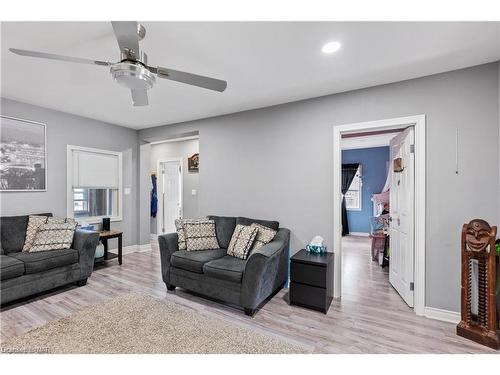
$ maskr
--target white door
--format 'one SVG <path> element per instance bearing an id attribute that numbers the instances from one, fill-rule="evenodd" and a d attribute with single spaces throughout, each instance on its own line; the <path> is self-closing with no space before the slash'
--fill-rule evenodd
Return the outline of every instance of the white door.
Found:
<path id="1" fill-rule="evenodd" d="M 175 220 L 182 217 L 182 175 L 181 160 L 176 160 L 174 161 L 166 161 L 160 163 L 161 178 L 159 204 L 160 217 L 159 234 L 170 233 L 175 232 Z"/>
<path id="2" fill-rule="evenodd" d="M 390 141 L 391 173 L 390 204 L 390 224 L 389 228 L 390 242 L 389 249 L 390 253 L 389 270 L 389 278 L 390 282 L 403 299 L 410 307 L 414 307 L 414 200 L 414 127 L 410 127 Z M 402 161 L 402 172 L 394 172 L 394 163 L 399 157 Z"/>

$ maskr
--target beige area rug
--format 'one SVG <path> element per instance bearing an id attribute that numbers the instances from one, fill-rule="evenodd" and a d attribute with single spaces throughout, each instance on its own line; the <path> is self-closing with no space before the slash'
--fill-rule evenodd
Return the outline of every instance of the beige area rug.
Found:
<path id="1" fill-rule="evenodd" d="M 146 295 L 132 293 L 119 296 L 101 304 L 89 307 L 71 316 L 47 324 L 18 337 L 14 337 L 2 344 L 2 352 L 27 352 L 32 351 L 54 353 L 171 353 L 227 354 L 241 353 L 256 354 L 307 353 L 304 348 L 294 345 L 274 336 L 268 336 L 238 325 L 208 316 L 183 306 Z"/>

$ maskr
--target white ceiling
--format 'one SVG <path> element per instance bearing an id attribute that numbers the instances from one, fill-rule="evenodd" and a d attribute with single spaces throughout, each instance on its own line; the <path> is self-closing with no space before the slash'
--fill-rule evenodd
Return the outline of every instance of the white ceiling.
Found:
<path id="1" fill-rule="evenodd" d="M 3 22 L 1 30 L 1 93 L 4 97 L 137 129 L 203 118 L 413 78 L 499 60 L 500 56 L 499 22 L 428 23 L 350 22 L 143 22 L 148 32 L 140 47 L 148 54 L 150 64 L 224 79 L 228 81 L 227 91 L 220 93 L 160 79 L 149 93 L 150 106 L 146 107 L 132 107 L 129 91 L 113 82 L 107 67 L 68 63 L 17 56 L 7 50 L 12 47 L 117 62 L 119 53 L 110 22 Z M 343 43 L 340 51 L 328 56 L 321 52 L 322 45 L 332 39 Z"/>

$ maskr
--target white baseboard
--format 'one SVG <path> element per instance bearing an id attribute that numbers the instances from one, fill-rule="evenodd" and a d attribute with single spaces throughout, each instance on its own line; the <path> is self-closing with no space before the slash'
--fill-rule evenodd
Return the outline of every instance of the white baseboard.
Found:
<path id="1" fill-rule="evenodd" d="M 457 324 L 461 321 L 461 316 L 459 312 L 457 312 L 430 307 L 424 307 L 424 316 L 428 318 L 447 322 Z"/>
<path id="2" fill-rule="evenodd" d="M 128 246 L 124 246 L 122 249 L 122 254 L 128 254 L 133 253 L 138 251 L 138 245 L 130 245 Z"/>
<path id="3" fill-rule="evenodd" d="M 138 249 L 137 252 L 141 252 L 150 251 L 152 250 L 151 244 L 145 244 L 141 245 L 137 245 Z"/>
<path id="4" fill-rule="evenodd" d="M 158 238 L 158 234 L 151 233 L 150 235 L 150 239 L 156 241 Z"/>
<path id="5" fill-rule="evenodd" d="M 360 232 L 349 232 L 349 235 L 352 236 L 358 236 L 367 237 L 371 234 L 370 233 Z"/>
<path id="6" fill-rule="evenodd" d="M 123 255 L 132 253 L 139 252 L 150 251 L 151 249 L 151 245 L 149 244 L 145 244 L 141 245 L 134 245 L 124 246 L 122 249 L 122 253 Z M 110 251 L 116 252 L 117 249 L 115 247 L 114 249 L 110 249 Z"/>

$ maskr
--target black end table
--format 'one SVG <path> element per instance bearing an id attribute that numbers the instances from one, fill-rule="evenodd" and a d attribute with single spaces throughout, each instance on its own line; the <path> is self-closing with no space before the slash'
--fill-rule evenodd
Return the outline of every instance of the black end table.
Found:
<path id="1" fill-rule="evenodd" d="M 105 261 L 113 259 L 118 257 L 118 262 L 120 266 L 122 263 L 122 236 L 123 232 L 110 230 L 111 231 L 98 231 L 100 239 L 104 246 L 104 259 Z M 113 253 L 108 251 L 108 240 L 114 238 L 118 238 L 118 254 Z"/>
<path id="2" fill-rule="evenodd" d="M 308 308 L 320 311 L 326 314 L 333 298 L 333 253 L 326 253 L 322 255 L 312 254 L 303 249 L 290 258 L 290 289 L 289 293 L 290 299 L 290 304 Z"/>

